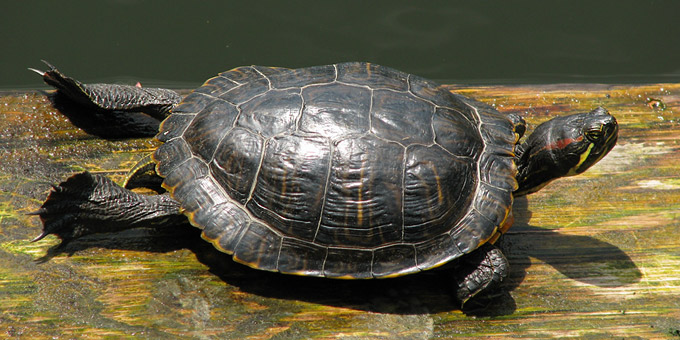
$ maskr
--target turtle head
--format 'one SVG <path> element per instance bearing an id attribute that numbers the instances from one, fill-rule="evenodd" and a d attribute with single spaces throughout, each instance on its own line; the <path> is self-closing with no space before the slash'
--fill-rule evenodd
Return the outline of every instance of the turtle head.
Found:
<path id="1" fill-rule="evenodd" d="M 537 191 L 556 178 L 576 175 L 583 172 L 603 158 L 615 146 L 618 135 L 618 127 L 616 119 L 604 108 L 599 107 L 590 112 L 558 117 L 539 125 L 523 144 L 516 146 L 516 163 L 518 170 L 517 179 L 519 187 L 515 192 L 515 196 L 525 195 Z"/>

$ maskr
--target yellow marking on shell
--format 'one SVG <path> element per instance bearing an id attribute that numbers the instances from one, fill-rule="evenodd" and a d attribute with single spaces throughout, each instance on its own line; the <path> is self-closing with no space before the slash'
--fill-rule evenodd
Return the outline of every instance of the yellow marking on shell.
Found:
<path id="1" fill-rule="evenodd" d="M 283 272 L 285 271 L 280 271 L 282 274 L 299 276 L 303 276 L 307 277 L 312 276 L 319 276 L 317 275 L 310 275 L 310 274 L 303 271 L 290 271 Z"/>
<path id="2" fill-rule="evenodd" d="M 511 206 L 505 209 L 505 216 L 504 220 L 500 224 L 500 225 L 495 228 L 492 235 L 485 243 L 495 244 L 500 237 L 507 232 L 514 222 L 514 218 L 512 215 Z"/>
<path id="3" fill-rule="evenodd" d="M 254 269 L 265 271 L 274 272 L 279 272 L 278 269 L 267 269 L 262 267 L 259 263 L 260 262 L 248 262 L 244 260 L 239 258 L 235 253 L 232 257 L 232 259 L 236 262 L 240 263 Z"/>
<path id="4" fill-rule="evenodd" d="M 286 191 L 287 187 L 286 178 L 287 174 L 286 169 L 285 167 L 282 167 L 282 185 L 281 190 L 280 192 L 282 197 L 285 196 Z"/>
<path id="5" fill-rule="evenodd" d="M 222 235 L 219 235 L 217 238 L 213 239 L 209 238 L 203 231 L 201 234 L 201 238 L 206 241 L 212 244 L 215 248 L 221 252 L 231 255 L 233 254 L 233 251 L 229 251 L 221 247 L 219 243 L 219 240 Z"/>
<path id="6" fill-rule="evenodd" d="M 448 260 L 444 260 L 429 267 L 423 270 L 431 270 L 442 266 L 450 262 L 451 261 L 449 258 Z"/>
<path id="7" fill-rule="evenodd" d="M 382 279 L 383 278 L 393 278 L 398 277 L 406 274 L 402 274 L 398 272 L 396 273 L 391 274 L 384 276 L 379 277 Z"/>
<path id="8" fill-rule="evenodd" d="M 498 226 L 495 226 L 493 231 L 488 239 L 482 241 L 479 245 L 487 243 L 494 244 L 498 239 L 502 235 L 508 231 L 514 221 L 514 217 L 512 217 L 512 211 L 511 213 L 512 205 L 512 200 L 511 204 L 505 208 L 505 217 Z"/>
<path id="9" fill-rule="evenodd" d="M 260 267 L 259 263 L 244 261 L 246 260 L 241 259 L 236 255 L 234 254 L 232 257 L 234 261 L 245 265 L 254 269 L 269 271 L 271 271 L 272 270 L 267 270 Z"/>
<path id="10" fill-rule="evenodd" d="M 388 279 L 403 276 L 415 273 L 421 271 L 418 269 L 414 270 L 410 270 L 408 271 L 398 272 L 394 273 L 383 276 L 377 277 L 380 279 Z"/>
<path id="11" fill-rule="evenodd" d="M 356 277 L 351 275 L 343 275 L 341 276 L 335 276 L 331 277 L 334 279 L 347 280 L 351 280 L 360 279 Z M 373 277 L 367 277 L 367 279 L 371 278 Z"/>
<path id="12" fill-rule="evenodd" d="M 172 186 L 168 185 L 164 180 L 161 185 L 161 187 L 165 189 L 167 191 L 171 193 L 171 197 L 174 192 L 175 191 L 173 190 L 177 188 Z M 158 165 L 157 166 L 158 168 Z"/>
<path id="13" fill-rule="evenodd" d="M 591 151 L 594 146 L 594 143 L 590 143 L 586 151 L 583 152 L 580 156 L 579 161 L 575 166 L 570 169 L 566 176 L 572 176 L 578 174 L 577 170 L 578 170 L 581 165 L 585 162 L 590 154 Z"/>
<path id="14" fill-rule="evenodd" d="M 498 239 L 499 239 L 502 234 L 502 233 L 497 230 L 487 242 L 487 243 L 494 244 L 495 244 Z"/>
<path id="15" fill-rule="evenodd" d="M 363 219 L 363 204 L 362 202 L 363 198 L 362 194 L 363 186 L 364 171 L 365 167 L 363 163 L 360 172 L 360 178 L 358 191 L 358 195 L 357 218 L 357 223 L 358 225 L 362 225 Z"/>
<path id="16" fill-rule="evenodd" d="M 443 196 L 442 189 L 440 181 L 440 176 L 439 176 L 435 165 L 434 167 L 433 163 L 431 167 L 434 174 L 435 179 L 437 188 L 438 196 L 438 203 L 441 205 L 443 202 Z"/>

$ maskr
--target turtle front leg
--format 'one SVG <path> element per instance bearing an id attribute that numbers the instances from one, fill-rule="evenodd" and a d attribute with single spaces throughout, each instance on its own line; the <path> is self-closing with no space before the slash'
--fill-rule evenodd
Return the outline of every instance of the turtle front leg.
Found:
<path id="1" fill-rule="evenodd" d="M 464 305 L 468 300 L 482 292 L 487 292 L 492 290 L 496 287 L 507 277 L 509 269 L 509 263 L 503 254 L 500 249 L 491 244 L 487 243 L 476 250 L 472 253 L 460 259 L 462 263 L 456 270 L 455 276 L 458 286 L 456 294 L 458 300 Z"/>
<path id="2" fill-rule="evenodd" d="M 186 217 L 181 214 L 179 203 L 166 195 L 141 195 L 121 187 L 106 177 L 83 172 L 71 177 L 54 188 L 41 208 L 31 214 L 40 216 L 43 223 L 43 232 L 32 241 L 37 241 L 50 234 L 54 234 L 66 241 L 90 234 L 118 231 L 143 226 L 159 225 L 170 226 L 187 222 Z"/>

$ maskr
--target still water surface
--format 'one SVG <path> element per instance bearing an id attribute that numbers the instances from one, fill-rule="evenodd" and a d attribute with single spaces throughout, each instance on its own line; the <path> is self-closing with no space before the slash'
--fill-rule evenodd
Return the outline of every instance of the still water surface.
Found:
<path id="1" fill-rule="evenodd" d="M 680 1 L 421 1 L 143 1 L 139 0 L 71 1 L 5 1 L 0 16 L 0 34 L 3 52 L 0 61 L 0 89 L 45 88 L 38 76 L 26 71 L 27 67 L 43 68 L 40 59 L 48 60 L 65 72 L 89 82 L 142 82 L 145 86 L 158 85 L 179 88 L 195 87 L 218 72 L 242 65 L 252 64 L 295 67 L 359 60 L 380 63 L 446 83 L 481 84 L 563 83 L 568 82 L 615 83 L 680 82 Z"/>

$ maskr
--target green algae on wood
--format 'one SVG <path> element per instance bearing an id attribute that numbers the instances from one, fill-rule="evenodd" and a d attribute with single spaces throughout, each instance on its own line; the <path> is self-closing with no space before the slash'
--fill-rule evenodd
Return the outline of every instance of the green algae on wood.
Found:
<path id="1" fill-rule="evenodd" d="M 455 91 L 494 105 L 499 111 L 523 114 L 531 127 L 555 115 L 569 114 L 604 105 L 617 117 L 620 125 L 619 144 L 606 158 L 583 175 L 555 182 L 539 193 L 517 200 L 514 209 L 516 222 L 501 242 L 513 268 L 502 292 L 486 306 L 463 312 L 456 307 L 439 273 L 425 273 L 397 279 L 361 282 L 301 278 L 254 271 L 237 264 L 201 240 L 197 231 L 189 227 L 169 233 L 143 229 L 108 235 L 96 235 L 61 248 L 53 236 L 40 243 L 27 242 L 40 233 L 39 220 L 25 214 L 38 208 L 52 184 L 61 181 L 74 172 L 85 170 L 105 173 L 120 183 L 126 170 L 157 145 L 152 139 L 102 140 L 85 133 L 59 114 L 40 93 L 5 93 L 0 96 L 0 267 L 0 338 L 230 338 L 234 339 L 309 338 L 415 339 L 492 337 L 497 338 L 573 337 L 594 339 L 625 338 L 661 339 L 674 337 L 680 328 L 680 194 L 679 116 L 680 112 L 680 84 L 657 84 L 631 86 L 577 85 L 532 86 L 450 87 Z"/>

